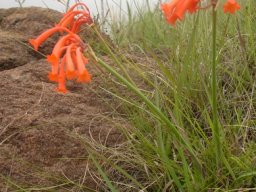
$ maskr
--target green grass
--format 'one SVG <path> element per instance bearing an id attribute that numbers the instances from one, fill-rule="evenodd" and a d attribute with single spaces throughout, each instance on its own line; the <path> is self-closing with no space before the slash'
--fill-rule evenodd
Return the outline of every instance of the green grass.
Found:
<path id="1" fill-rule="evenodd" d="M 113 155 L 110 148 L 104 148 L 103 153 L 93 153 L 93 162 L 105 162 L 102 165 L 95 163 L 106 184 L 106 188 L 122 191 L 242 191 L 255 190 L 256 176 L 256 152 L 255 133 L 256 119 L 255 103 L 256 96 L 255 92 L 256 36 L 256 19 L 255 4 L 253 0 L 241 1 L 242 9 L 233 16 L 223 14 L 222 9 L 218 10 L 216 47 L 217 51 L 217 64 L 216 71 L 217 89 L 216 102 L 218 124 L 220 133 L 214 138 L 216 125 L 213 121 L 212 101 L 213 95 L 211 91 L 212 87 L 212 27 L 211 10 L 201 11 L 194 15 L 188 15 L 184 21 L 179 23 L 175 28 L 168 26 L 159 10 L 138 10 L 136 17 L 128 10 L 128 20 L 117 23 L 112 23 L 112 35 L 116 48 L 109 47 L 106 52 L 116 65 L 112 67 L 99 58 L 95 58 L 101 66 L 111 73 L 119 82 L 112 93 L 122 104 L 122 112 L 115 114 L 125 116 L 130 125 L 129 128 L 120 126 L 127 140 Z M 144 59 L 144 65 L 139 64 L 126 56 L 125 51 Z M 119 91 L 120 83 L 127 87 L 127 92 Z M 221 157 L 216 151 L 216 137 L 219 143 Z M 121 72 L 116 72 L 122 63 Z M 102 44 L 108 47 L 103 39 Z M 104 154 L 110 154 L 105 158 Z"/>

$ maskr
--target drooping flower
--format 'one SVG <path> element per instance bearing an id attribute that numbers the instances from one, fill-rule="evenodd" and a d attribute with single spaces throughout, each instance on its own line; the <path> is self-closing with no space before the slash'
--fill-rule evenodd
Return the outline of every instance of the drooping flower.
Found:
<path id="1" fill-rule="evenodd" d="M 53 71 L 49 72 L 48 77 L 49 80 L 54 82 L 58 82 L 58 77 L 59 73 L 58 72 L 59 66 L 57 65 L 52 65 L 52 70 Z"/>
<path id="2" fill-rule="evenodd" d="M 198 2 L 199 4 L 200 0 L 173 0 L 168 3 L 165 3 L 161 4 L 161 8 L 166 18 L 167 22 L 175 26 L 176 21 L 178 20 L 182 20 L 186 12 L 193 13 L 197 11 L 198 9 Z"/>
<path id="3" fill-rule="evenodd" d="M 55 33 L 58 32 L 62 32 L 64 31 L 70 34 L 74 34 L 71 31 L 66 28 L 58 26 L 56 26 L 42 33 L 40 36 L 35 39 L 29 39 L 29 42 L 32 46 L 33 44 L 34 49 L 37 51 L 40 45 L 47 39 Z"/>
<path id="4" fill-rule="evenodd" d="M 73 10 L 79 6 L 83 7 L 85 10 L 82 11 L 86 12 L 90 14 L 89 8 L 86 6 L 86 4 L 79 2 L 70 7 L 66 14 L 71 13 L 69 12 L 75 11 Z"/>
<path id="5" fill-rule="evenodd" d="M 86 68 L 85 69 L 85 64 L 87 64 L 88 60 L 84 57 L 81 51 L 81 48 L 78 47 L 76 50 L 76 58 L 78 73 L 78 77 L 77 82 L 90 82 L 91 78 L 91 77 Z"/>
<path id="6" fill-rule="evenodd" d="M 78 33 L 80 30 L 80 28 L 83 23 L 87 23 L 90 24 L 91 22 L 91 18 L 89 17 L 87 17 L 83 15 L 84 16 L 79 17 L 74 23 L 72 26 L 71 32 L 72 31 L 74 33 Z"/>
<path id="7" fill-rule="evenodd" d="M 77 76 L 77 71 L 76 73 L 74 62 L 71 55 L 72 54 L 71 52 L 74 45 L 72 44 L 68 46 L 66 53 L 66 73 L 67 79 L 72 80 L 70 79 L 75 79 Z"/>
<path id="8" fill-rule="evenodd" d="M 228 13 L 233 14 L 238 10 L 240 9 L 240 5 L 234 0 L 227 0 L 227 1 L 224 5 L 223 7 L 224 11 L 224 13 Z"/>
<path id="9" fill-rule="evenodd" d="M 69 27 L 72 29 L 73 24 L 75 20 L 79 20 L 74 18 L 74 17 L 82 14 L 83 15 L 78 18 L 84 17 L 82 18 L 86 18 L 86 21 L 83 23 L 92 24 L 93 22 L 90 13 L 89 8 L 83 3 L 77 3 L 71 7 L 63 17 L 59 23 L 59 25 L 64 26 L 66 26 L 68 24 L 72 25 Z M 74 11 L 74 9 L 78 7 L 79 6 L 80 6 L 84 8 L 82 11 Z"/>
<path id="10" fill-rule="evenodd" d="M 82 24 L 92 24 L 92 19 L 88 7 L 82 3 L 78 3 L 71 7 L 56 26 L 43 32 L 40 36 L 35 39 L 30 39 L 29 42 L 34 48 L 36 50 L 38 50 L 39 46 L 45 41 L 52 35 L 57 32 L 58 32 L 62 35 L 58 41 L 55 45 L 53 50 L 51 54 L 47 56 L 47 60 L 51 65 L 51 73 L 50 71 L 47 78 L 51 81 L 58 82 L 58 87 L 56 88 L 57 92 L 66 93 L 67 91 L 65 84 L 66 83 L 66 79 L 71 80 L 76 79 L 77 82 L 88 82 L 91 80 L 91 76 L 85 67 L 88 62 L 88 59 L 84 57 L 83 53 L 86 49 L 86 45 L 76 33 L 78 33 Z M 83 7 L 83 10 L 74 10 L 79 6 Z M 64 31 L 68 34 L 63 34 Z"/>
<path id="11" fill-rule="evenodd" d="M 76 16 L 80 14 L 83 14 L 83 11 L 75 11 L 71 12 L 66 15 L 61 20 L 61 21 L 57 24 L 63 27 L 65 27 L 69 25 L 71 22 L 71 25 L 74 21 Z"/>
<path id="12" fill-rule="evenodd" d="M 167 22 L 174 26 L 175 26 L 177 20 L 182 20 L 187 12 L 192 13 L 193 13 L 200 9 L 204 9 L 208 8 L 212 6 L 216 7 L 216 0 L 209 0 L 210 4 L 204 8 L 200 7 L 199 6 L 199 2 L 200 4 L 201 0 L 171 0 L 170 2 L 161 4 L 161 9 L 164 14 L 165 18 L 166 18 Z M 235 1 L 237 0 L 227 0 L 223 8 L 224 9 L 224 13 L 228 13 L 233 14 L 238 10 L 240 9 L 240 5 Z"/>
<path id="13" fill-rule="evenodd" d="M 67 40 L 70 39 L 70 35 L 66 35 L 62 37 L 61 37 L 57 43 L 56 43 L 52 52 L 50 56 L 49 54 L 47 57 L 48 62 L 50 62 L 52 64 L 58 64 L 59 62 L 59 60 L 63 51 L 64 51 L 63 47 L 64 47 Z"/>
<path id="14" fill-rule="evenodd" d="M 66 83 L 66 78 L 65 69 L 66 57 L 65 55 L 62 59 L 61 63 L 60 70 L 58 77 L 58 84 L 57 91 L 59 92 L 66 93 L 67 91 L 65 83 Z"/>

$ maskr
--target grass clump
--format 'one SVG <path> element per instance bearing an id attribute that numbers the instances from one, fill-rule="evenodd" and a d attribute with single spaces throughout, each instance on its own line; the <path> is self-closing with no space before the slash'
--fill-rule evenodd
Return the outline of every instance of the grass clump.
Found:
<path id="1" fill-rule="evenodd" d="M 223 155 L 219 156 L 216 152 L 216 141 L 214 137 L 216 125 L 213 121 L 212 101 L 213 97 L 211 80 L 213 75 L 211 70 L 212 62 L 212 23 L 210 11 L 199 12 L 193 16 L 187 18 L 175 28 L 167 26 L 158 9 L 151 10 L 149 9 L 134 16 L 128 11 L 128 22 L 112 23 L 113 40 L 122 51 L 109 49 L 109 54 L 116 59 L 122 58 L 122 63 L 125 70 L 124 76 L 98 58 L 94 58 L 135 95 L 125 95 L 117 91 L 112 93 L 123 102 L 122 110 L 131 126 L 121 129 L 128 140 L 107 157 L 100 153 L 92 152 L 93 160 L 106 183 L 106 187 L 114 191 L 245 191 L 256 190 L 255 141 L 255 105 L 255 67 L 256 62 L 255 41 L 256 28 L 253 22 L 256 18 L 254 0 L 248 0 L 242 4 L 241 11 L 232 17 L 218 11 L 216 42 L 217 53 L 216 80 L 217 95 L 216 93 L 217 124 L 220 128 L 220 132 L 217 136 Z M 145 57 L 145 65 L 139 65 L 123 54 L 126 51 Z M 113 149 L 104 148 L 104 154 Z M 132 72 L 131 78 L 128 71 Z M 99 164 L 102 160 L 105 163 Z"/>

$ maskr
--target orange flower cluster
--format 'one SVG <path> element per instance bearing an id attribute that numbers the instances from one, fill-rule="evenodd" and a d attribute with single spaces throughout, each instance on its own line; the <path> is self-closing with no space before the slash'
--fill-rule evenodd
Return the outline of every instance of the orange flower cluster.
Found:
<path id="1" fill-rule="evenodd" d="M 234 0 L 227 0 L 227 1 L 223 7 L 224 11 L 224 13 L 228 13 L 229 12 L 230 14 L 234 14 L 236 11 L 240 9 L 240 5 Z"/>
<path id="2" fill-rule="evenodd" d="M 60 34 L 67 33 L 61 36 L 58 41 L 55 45 L 53 50 L 51 54 L 47 56 L 47 61 L 52 65 L 52 70 L 48 76 L 49 80 L 54 82 L 58 82 L 58 87 L 56 90 L 65 94 L 67 91 L 65 83 L 66 83 L 66 79 L 70 80 L 75 79 L 79 82 L 90 82 L 91 77 L 84 65 L 88 63 L 88 59 L 83 55 L 86 45 L 77 34 L 80 30 L 81 24 L 92 24 L 92 19 L 88 7 L 83 3 L 77 3 L 71 7 L 56 26 L 44 32 L 38 37 L 35 39 L 30 39 L 29 41 L 36 51 L 37 51 L 40 45 L 56 32 L 60 32 Z M 78 6 L 84 7 L 82 10 L 77 10 Z"/>
<path id="3" fill-rule="evenodd" d="M 186 12 L 193 13 L 200 9 L 202 9 L 197 5 L 202 1 L 200 0 L 172 0 L 168 3 L 165 3 L 161 4 L 161 8 L 166 18 L 167 22 L 174 26 L 177 20 L 182 20 Z M 224 13 L 229 13 L 234 14 L 238 9 L 239 11 L 240 7 L 236 0 L 227 0 L 223 8 L 224 9 Z M 211 2 L 213 5 L 215 1 L 211 0 Z"/>
<path id="4" fill-rule="evenodd" d="M 197 6 L 200 1 L 201 0 L 171 0 L 171 2 L 161 4 L 161 8 L 165 16 L 166 16 L 167 22 L 175 26 L 176 21 L 178 20 L 182 20 L 186 12 L 193 13 L 197 11 L 198 9 L 198 7 Z"/>

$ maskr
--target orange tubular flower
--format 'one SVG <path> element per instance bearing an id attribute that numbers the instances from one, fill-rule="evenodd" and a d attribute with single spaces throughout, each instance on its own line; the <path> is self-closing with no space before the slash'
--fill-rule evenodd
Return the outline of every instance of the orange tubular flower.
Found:
<path id="1" fill-rule="evenodd" d="M 85 8 L 87 13 L 90 13 L 89 8 L 83 3 L 77 3 L 70 8 L 69 9 L 66 14 L 73 11 L 77 6 L 81 6 Z"/>
<path id="2" fill-rule="evenodd" d="M 29 39 L 29 42 L 32 46 L 33 44 L 34 49 L 37 51 L 38 51 L 38 47 L 48 38 L 56 32 L 60 31 L 64 31 L 69 33 L 70 34 L 74 34 L 71 31 L 63 27 L 57 26 L 55 27 L 54 27 L 42 33 L 40 36 L 35 39 Z"/>
<path id="3" fill-rule="evenodd" d="M 65 27 L 73 21 L 75 16 L 80 15 L 78 14 L 82 14 L 85 12 L 81 11 L 75 11 L 68 13 L 65 17 L 64 16 L 58 24 L 60 26 Z"/>
<path id="4" fill-rule="evenodd" d="M 78 33 L 80 29 L 80 27 L 82 24 L 90 22 L 90 18 L 89 18 L 82 16 L 82 17 L 77 19 L 72 27 L 71 31 L 74 33 Z"/>
<path id="5" fill-rule="evenodd" d="M 67 79 L 72 80 L 70 79 L 75 79 L 77 77 L 77 73 L 76 73 L 74 64 L 71 54 L 72 49 L 74 45 L 75 44 L 72 44 L 68 46 L 66 53 L 66 73 Z"/>
<path id="6" fill-rule="evenodd" d="M 49 80 L 54 82 L 58 82 L 58 71 L 59 67 L 58 64 L 56 65 L 52 65 L 52 71 L 48 74 L 48 78 Z"/>
<path id="7" fill-rule="evenodd" d="M 62 47 L 64 47 L 67 40 L 71 38 L 71 35 L 68 35 L 61 37 L 57 43 L 55 45 L 51 55 L 48 55 L 47 58 L 48 62 L 49 62 L 54 65 L 59 63 L 59 59 L 61 55 L 61 54 L 63 51 Z"/>
<path id="8" fill-rule="evenodd" d="M 91 77 L 86 68 L 85 69 L 85 64 L 87 64 L 83 61 L 87 61 L 89 60 L 85 59 L 81 51 L 81 48 L 78 47 L 76 50 L 76 57 L 77 65 L 78 73 L 78 77 L 77 82 L 89 82 L 91 81 Z"/>
<path id="9" fill-rule="evenodd" d="M 81 47 L 85 47 L 85 45 L 83 41 L 81 39 L 77 34 L 73 33 L 71 37 L 66 41 L 70 43 L 67 44 L 75 43 L 79 45 Z"/>
<path id="10" fill-rule="evenodd" d="M 88 7 L 82 3 L 77 3 L 69 9 L 67 13 L 63 17 L 59 23 L 54 27 L 42 33 L 40 36 L 35 39 L 30 39 L 29 42 L 33 46 L 35 50 L 38 50 L 39 46 L 48 38 L 56 32 L 60 32 L 61 38 L 57 41 L 51 54 L 47 56 L 48 63 L 51 63 L 51 72 L 47 75 L 50 81 L 58 82 L 58 86 L 56 90 L 59 92 L 66 93 L 67 91 L 65 84 L 67 80 L 77 79 L 77 82 L 88 82 L 92 79 L 85 66 L 88 62 L 87 58 L 84 57 L 82 52 L 86 48 L 86 44 L 82 40 L 76 33 L 78 33 L 82 24 L 92 24 L 92 19 Z M 82 6 L 84 10 L 75 10 L 78 6 Z M 66 35 L 63 35 L 63 31 L 67 33 Z"/>
<path id="11" fill-rule="evenodd" d="M 238 10 L 240 9 L 240 5 L 234 0 L 227 0 L 227 1 L 224 5 L 223 7 L 224 11 L 224 13 L 228 13 L 233 14 Z"/>
<path id="12" fill-rule="evenodd" d="M 173 14 L 173 13 L 175 9 L 175 5 L 176 7 L 179 2 L 179 0 L 173 0 L 169 3 L 165 3 L 161 4 L 161 8 L 166 18 L 167 22 L 173 25 L 175 25 L 175 23 L 178 18 L 177 16 Z"/>
<path id="13" fill-rule="evenodd" d="M 58 86 L 57 91 L 59 92 L 66 93 L 67 91 L 65 84 L 66 80 L 65 67 L 66 60 L 66 56 L 64 56 L 61 62 L 60 72 L 58 78 Z"/>
<path id="14" fill-rule="evenodd" d="M 167 22 L 175 26 L 176 21 L 178 20 L 182 20 L 184 16 L 187 11 L 190 13 L 196 12 L 198 9 L 198 7 L 197 6 L 200 1 L 201 0 L 173 0 L 170 2 L 161 4 L 161 8 L 166 18 Z"/>

